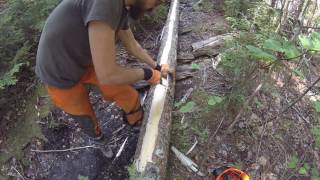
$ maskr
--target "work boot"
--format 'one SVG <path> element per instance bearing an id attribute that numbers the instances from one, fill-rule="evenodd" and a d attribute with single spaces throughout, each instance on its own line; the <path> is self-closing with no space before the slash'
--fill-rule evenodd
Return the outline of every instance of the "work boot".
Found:
<path id="1" fill-rule="evenodd" d="M 90 138 L 90 144 L 95 146 L 101 151 L 104 156 L 108 158 L 112 158 L 113 156 L 113 152 L 108 143 L 110 142 L 108 138 L 104 137 L 106 136 L 102 134 L 101 136 L 93 138 Z"/>
<path id="2" fill-rule="evenodd" d="M 125 123 L 126 121 L 129 125 L 133 126 L 140 125 L 142 121 L 144 116 L 144 112 L 142 106 L 138 106 L 140 107 L 136 110 L 129 113 L 124 113 L 124 117 Z"/>
<path id="3" fill-rule="evenodd" d="M 82 116 L 76 115 L 71 115 L 71 117 L 75 119 L 75 120 L 79 125 L 83 132 L 91 138 L 94 139 L 96 138 L 97 139 L 101 138 L 103 136 L 101 131 L 100 127 L 95 128 L 94 125 L 93 121 L 89 116 L 83 115 Z"/>
<path id="4" fill-rule="evenodd" d="M 105 137 L 105 135 L 101 133 L 101 135 L 99 136 L 93 137 L 89 137 L 90 143 L 91 144 L 101 146 L 103 146 L 107 144 L 109 140 Z"/>

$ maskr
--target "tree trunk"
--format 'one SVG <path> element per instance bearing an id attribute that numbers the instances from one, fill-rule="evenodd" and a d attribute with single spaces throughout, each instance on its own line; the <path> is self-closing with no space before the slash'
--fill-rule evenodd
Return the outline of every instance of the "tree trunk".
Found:
<path id="1" fill-rule="evenodd" d="M 271 7 L 274 8 L 276 7 L 276 4 L 277 0 L 272 0 L 271 3 Z"/>
<path id="2" fill-rule="evenodd" d="M 197 57 L 205 55 L 210 56 L 214 56 L 218 54 L 220 54 L 219 53 L 227 40 L 232 40 L 233 38 L 236 34 L 229 33 L 221 35 L 215 36 L 214 36 L 208 39 L 193 43 L 192 42 L 193 54 L 196 58 Z"/>
<path id="3" fill-rule="evenodd" d="M 284 4 L 283 2 L 281 9 L 281 14 L 279 18 L 279 23 L 276 30 L 276 33 L 279 33 L 282 27 L 282 26 L 285 22 L 287 17 L 288 9 L 289 5 L 291 1 L 289 0 L 284 0 Z"/>
<path id="4" fill-rule="evenodd" d="M 294 7 L 292 8 L 294 9 L 292 13 L 292 15 L 294 19 L 295 22 L 298 21 L 303 8 L 305 3 L 305 0 L 301 0 L 297 1 L 294 1 L 293 4 Z"/>
<path id="5" fill-rule="evenodd" d="M 318 12 L 316 12 L 318 5 L 318 0 L 315 0 L 314 5 L 314 7 L 312 11 L 314 11 L 310 14 L 312 14 L 312 16 L 308 18 L 308 22 L 307 22 L 306 26 L 313 27 L 318 27 L 318 26 L 317 24 L 313 24 L 313 22 L 316 23 L 314 19 L 320 15 L 320 14 L 319 10 Z"/>
<path id="6" fill-rule="evenodd" d="M 175 81 L 171 75 L 166 78 L 162 78 L 162 83 L 152 87 L 149 93 L 151 96 L 147 98 L 146 105 L 145 114 L 135 155 L 135 165 L 136 169 L 139 174 L 139 179 L 153 179 L 157 180 L 162 179 L 166 179 L 166 168 L 169 149 L 171 122 L 171 113 L 173 104 Z M 176 65 L 177 49 L 178 33 L 179 9 L 179 1 L 176 0 L 171 1 L 171 5 L 166 24 L 163 31 L 163 36 L 161 43 L 160 51 L 157 60 L 159 64 L 168 64 L 174 69 Z"/>

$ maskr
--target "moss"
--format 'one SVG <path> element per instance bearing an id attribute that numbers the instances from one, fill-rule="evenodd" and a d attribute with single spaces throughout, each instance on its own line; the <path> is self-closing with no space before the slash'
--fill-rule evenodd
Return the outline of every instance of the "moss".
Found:
<path id="1" fill-rule="evenodd" d="M 4 143 L 6 153 L 1 152 L 0 161 L 1 167 L 9 158 L 14 157 L 19 160 L 21 160 L 25 165 L 29 162 L 23 159 L 23 147 L 35 137 L 44 138 L 41 132 L 41 128 L 37 121 L 46 116 L 50 111 L 51 104 L 46 104 L 40 107 L 39 108 L 39 117 L 38 112 L 35 108 L 36 101 L 38 96 L 46 96 L 46 91 L 45 87 L 41 85 L 37 85 L 33 96 L 26 99 L 27 104 L 24 110 L 22 110 L 23 114 L 17 121 L 16 126 L 9 131 L 7 140 Z"/>
<path id="2" fill-rule="evenodd" d="M 133 162 L 127 169 L 129 174 L 129 179 L 132 180 L 138 180 L 139 178 L 138 177 L 139 175 L 137 170 Z"/>

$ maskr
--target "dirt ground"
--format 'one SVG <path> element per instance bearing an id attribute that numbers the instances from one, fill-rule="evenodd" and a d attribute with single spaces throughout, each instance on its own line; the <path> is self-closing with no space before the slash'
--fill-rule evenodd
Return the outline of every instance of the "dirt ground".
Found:
<path id="1" fill-rule="evenodd" d="M 223 96 L 231 91 L 230 78 L 224 75 L 222 69 L 213 69 L 212 63 L 218 59 L 210 57 L 200 57 L 192 60 L 193 64 L 200 65 L 193 69 L 191 77 L 176 82 L 175 102 L 179 102 L 189 89 L 194 88 L 187 102 L 193 100 L 196 104 L 192 113 L 181 113 L 177 107 L 173 114 L 173 126 L 171 144 L 185 154 L 197 141 L 195 148 L 187 155 L 198 165 L 205 176 L 201 177 L 185 168 L 172 152 L 170 155 L 168 168 L 169 172 L 168 179 L 210 179 L 210 171 L 214 168 L 222 166 L 235 166 L 249 173 L 251 179 L 280 180 L 298 180 L 311 179 L 310 171 L 303 175 L 296 170 L 306 165 L 308 170 L 313 169 L 320 169 L 319 149 L 315 145 L 315 140 L 311 133 L 311 128 L 318 124 L 319 120 L 310 106 L 310 97 L 319 93 L 319 87 L 315 87 L 303 100 L 274 120 L 269 120 L 300 95 L 316 78 L 319 74 L 319 64 L 316 59 L 311 60 L 311 77 L 303 81 L 294 75 L 287 87 L 283 87 L 284 82 L 288 77 L 290 73 L 282 72 L 276 75 L 269 83 L 278 85 L 273 90 L 268 88 L 267 84 L 257 94 L 239 120 L 232 129 L 231 134 L 226 131 L 235 118 L 239 110 L 229 109 L 221 111 L 222 107 L 208 110 L 206 98 L 210 95 Z M 227 33 L 229 29 L 222 12 L 218 10 L 222 2 L 210 1 L 216 8 L 205 6 L 199 9 L 194 7 L 196 0 L 183 0 L 181 4 L 181 10 L 179 43 L 177 77 L 187 67 L 191 67 L 191 62 L 187 63 L 184 57 L 192 57 L 192 43 L 217 35 Z M 288 164 L 297 157 L 295 168 L 289 168 Z"/>
<path id="2" fill-rule="evenodd" d="M 140 126 L 129 126 L 123 119 L 123 111 L 113 103 L 104 101 L 98 90 L 93 87 L 89 88 L 90 99 L 103 130 L 103 132 L 108 138 L 107 144 L 103 146 L 104 151 L 98 148 L 102 146 L 91 141 L 80 129 L 75 121 L 68 115 L 56 108 L 52 107 L 48 113 L 37 112 L 38 110 L 48 106 L 50 101 L 44 90 L 41 96 L 34 91 L 38 85 L 38 80 L 34 77 L 33 68 L 30 68 L 22 73 L 17 86 L 5 92 L 3 97 L 0 98 L 1 127 L 0 132 L 1 141 L 0 142 L 0 154 L 6 158 L 1 158 L 1 170 L 0 179 L 33 179 L 42 180 L 91 179 L 128 179 L 129 175 L 127 169 L 132 162 L 138 139 Z M 159 40 L 164 21 L 160 19 L 156 22 L 146 19 L 134 24 L 133 29 L 135 36 L 142 46 L 145 47 L 155 60 L 160 44 Z M 27 139 L 23 138 L 9 137 L 9 134 L 13 131 L 22 131 L 17 127 L 25 121 L 32 121 L 34 126 L 38 128 L 37 136 L 33 136 Z M 123 47 L 119 46 L 117 56 L 119 64 L 134 67 L 141 67 L 141 63 L 138 63 L 135 58 L 129 56 Z M 35 112 L 35 117 L 23 119 L 29 115 L 25 115 L 27 104 L 31 106 L 32 115 Z M 148 87 L 140 84 L 137 87 L 142 97 L 147 91 Z M 67 150 L 63 152 L 36 152 L 33 150 Z M 115 157 L 126 138 L 127 140 L 119 157 Z M 36 95 L 36 100 L 30 102 L 28 96 L 32 97 L 34 92 Z M 13 145 L 12 138 L 17 143 L 17 147 L 11 148 Z M 13 148 L 17 153 L 10 152 Z M 41 114 L 47 114 L 43 118 Z M 27 129 L 20 133 L 26 133 Z M 9 102 L 10 106 L 5 106 Z M 34 134 L 30 132 L 30 136 Z M 82 148 L 78 150 L 75 148 Z"/>
<path id="3" fill-rule="evenodd" d="M 231 133 L 227 133 L 227 129 L 239 112 L 233 108 L 221 112 L 222 108 L 206 109 L 206 98 L 210 95 L 216 95 L 223 96 L 229 93 L 232 88 L 230 81 L 219 69 L 213 69 L 212 64 L 217 58 L 207 57 L 193 58 L 191 44 L 210 37 L 228 32 L 230 30 L 221 10 L 221 1 L 204 0 L 203 6 L 193 7 L 197 0 L 181 0 L 181 11 L 179 29 L 179 43 L 177 76 L 184 73 L 191 66 L 191 62 L 200 66 L 191 68 L 193 72 L 186 78 L 176 82 L 175 102 L 179 101 L 189 89 L 194 88 L 188 100 L 193 100 L 197 105 L 191 113 L 180 113 L 177 107 L 173 114 L 173 126 L 171 144 L 185 154 L 197 140 L 198 143 L 188 156 L 198 165 L 205 176 L 203 177 L 187 170 L 172 153 L 169 154 L 168 179 L 210 179 L 210 169 L 226 165 L 234 166 L 244 170 L 250 175 L 251 179 L 279 180 L 299 180 L 310 179 L 310 173 L 303 175 L 294 169 L 287 168 L 293 157 L 297 157 L 297 170 L 306 164 L 313 168 L 320 169 L 319 149 L 315 145 L 314 138 L 309 130 L 320 122 L 310 106 L 310 98 L 319 93 L 318 85 L 300 102 L 276 119 L 269 121 L 271 117 L 285 107 L 303 92 L 315 79 L 318 74 L 320 66 L 316 60 L 311 60 L 311 76 L 304 81 L 294 76 L 286 88 L 281 88 L 288 75 L 284 73 L 280 75 L 274 75 L 274 81 L 269 83 L 279 84 L 278 88 L 273 91 L 262 89 L 255 97 L 248 107 L 249 111 L 242 114 L 240 120 L 234 127 Z M 96 147 L 81 131 L 74 120 L 58 109 L 53 109 L 43 118 L 33 120 L 40 126 L 41 134 L 22 144 L 22 155 L 18 157 L 11 157 L 1 169 L 1 177 L 8 177 L 15 179 L 91 179 L 129 179 L 127 169 L 132 161 L 138 139 L 139 127 L 128 126 L 123 120 L 123 113 L 115 104 L 101 100 L 101 96 L 95 89 L 91 89 L 90 98 L 104 132 L 109 138 L 105 153 Z M 37 81 L 33 76 L 33 69 L 29 68 L 20 78 L 18 88 L 9 89 L 6 96 L 0 98 L 0 138 L 0 155 L 4 156 L 8 149 L 7 135 L 10 130 L 14 129 L 23 117 L 26 105 L 25 96 L 32 96 Z M 135 31 L 139 41 L 155 58 L 159 47 L 159 40 L 162 24 L 155 25 L 151 23 L 144 26 L 137 25 Z M 140 66 L 120 47 L 118 55 L 121 64 L 128 64 L 135 67 Z M 48 105 L 48 99 L 45 95 L 37 99 L 35 109 Z M 65 152 L 35 152 L 32 150 L 58 150 L 60 149 L 70 149 Z M 127 137 L 128 139 L 121 154 L 117 159 L 115 156 Z M 84 148 L 77 151 L 73 148 Z"/>

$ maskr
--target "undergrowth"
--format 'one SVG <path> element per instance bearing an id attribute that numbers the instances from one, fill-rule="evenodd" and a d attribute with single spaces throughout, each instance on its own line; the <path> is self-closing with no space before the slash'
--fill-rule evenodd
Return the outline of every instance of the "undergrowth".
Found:
<path id="1" fill-rule="evenodd" d="M 8 86 L 16 84 L 17 80 L 17 76 L 20 71 L 21 67 L 27 66 L 31 63 L 34 63 L 34 48 L 36 47 L 41 30 L 46 18 L 53 8 L 57 5 L 60 0 L 27 1 L 21 0 L 8 0 L 6 8 L 0 12 L 0 50 L 0 60 L 1 58 L 0 67 L 0 90 L 4 89 Z"/>

